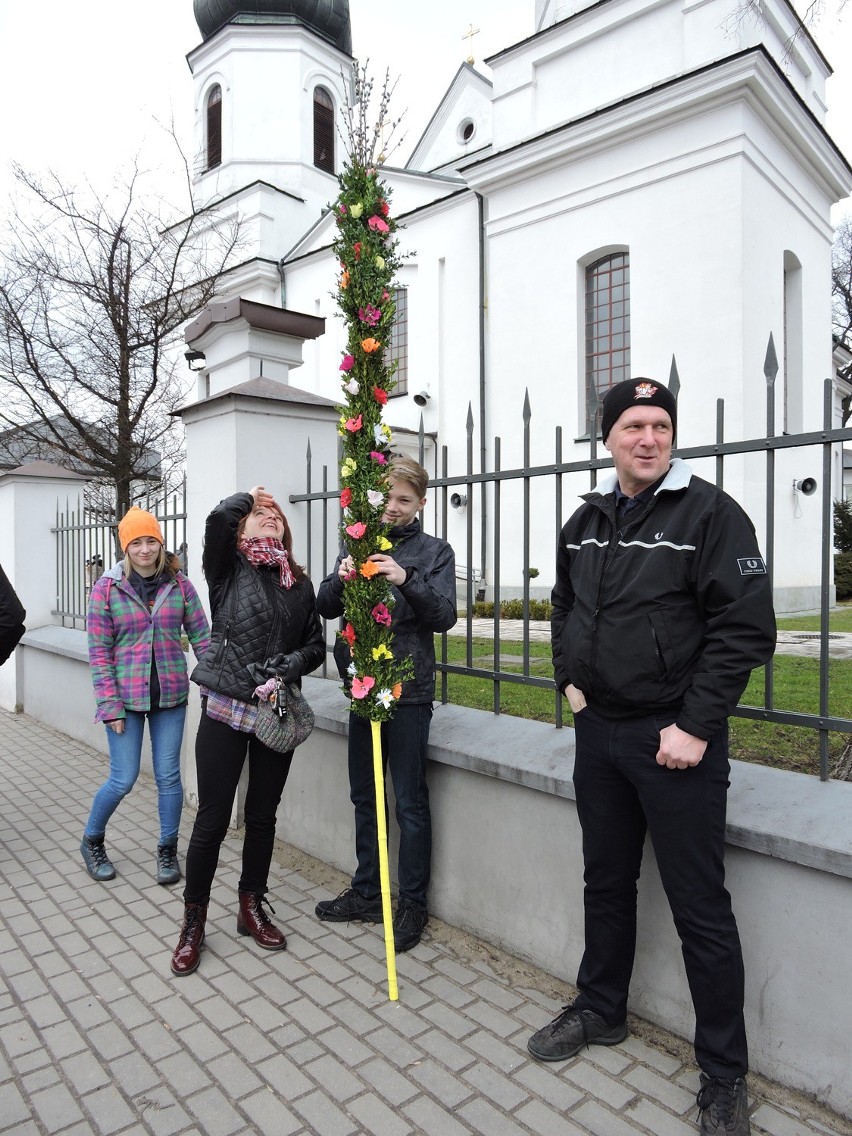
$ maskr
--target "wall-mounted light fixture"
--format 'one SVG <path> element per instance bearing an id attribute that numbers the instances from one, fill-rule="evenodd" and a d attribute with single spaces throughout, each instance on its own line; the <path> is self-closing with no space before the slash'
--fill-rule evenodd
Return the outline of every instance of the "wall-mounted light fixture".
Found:
<path id="1" fill-rule="evenodd" d="M 415 404 L 421 407 L 425 407 L 430 399 L 430 395 L 427 390 L 422 390 L 413 396 L 413 400 Z"/>
<path id="2" fill-rule="evenodd" d="M 206 357 L 203 352 L 191 349 L 188 349 L 184 354 L 188 366 L 191 371 L 198 372 L 204 370 L 206 366 Z"/>
<path id="3" fill-rule="evenodd" d="M 459 510 L 465 507 L 468 499 L 466 494 L 457 492 L 455 492 L 450 495 L 450 505 L 455 509 Z"/>
<path id="4" fill-rule="evenodd" d="M 809 477 L 799 480 L 794 479 L 793 484 L 794 492 L 809 496 L 814 494 L 817 489 L 817 480 Z"/>

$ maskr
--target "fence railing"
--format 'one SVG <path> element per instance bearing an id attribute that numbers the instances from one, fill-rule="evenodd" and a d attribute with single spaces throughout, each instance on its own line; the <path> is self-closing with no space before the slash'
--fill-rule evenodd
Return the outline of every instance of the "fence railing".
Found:
<path id="1" fill-rule="evenodd" d="M 466 655 L 464 663 L 448 661 L 448 636 L 444 634 L 438 664 L 442 702 L 448 701 L 448 675 L 472 676 L 493 685 L 493 713 L 500 713 L 502 685 L 519 684 L 553 690 L 553 717 L 558 728 L 563 725 L 563 700 L 553 686 L 552 679 L 530 673 L 530 562 L 533 522 L 540 528 L 543 502 L 552 501 L 551 549 L 566 517 L 565 480 L 585 479 L 590 490 L 595 487 L 600 470 L 613 466 L 609 456 L 598 456 L 598 430 L 589 429 L 587 455 L 577 461 L 564 461 L 562 427 L 555 427 L 552 462 L 532 465 L 531 411 L 528 396 L 523 406 L 523 464 L 514 468 L 502 468 L 501 438 L 492 439 L 493 469 L 474 469 L 474 422 L 470 410 L 467 417 L 466 469 L 461 473 L 449 475 L 447 446 L 441 448 L 439 476 L 431 479 L 433 531 L 446 540 L 448 513 L 453 495 L 479 508 L 467 507 L 464 548 L 455 543 L 456 559 L 466 565 Z M 775 577 L 778 488 L 776 457 L 780 451 L 818 447 L 821 452 L 821 496 L 819 594 L 820 639 L 818 714 L 776 706 L 774 661 L 766 667 L 762 706 L 740 705 L 735 712 L 738 717 L 813 730 L 817 733 L 820 777 L 825 781 L 829 774 L 829 733 L 852 734 L 852 718 L 829 714 L 829 621 L 833 598 L 833 535 L 832 454 L 845 442 L 852 441 L 852 428 L 833 428 L 833 387 L 830 379 L 824 382 L 823 429 L 799 434 L 775 433 L 775 383 L 778 367 L 771 335 L 765 363 L 766 432 L 764 437 L 733 441 L 725 439 L 725 400 L 716 401 L 715 439 L 708 444 L 675 450 L 676 455 L 691 462 L 703 461 L 712 467 L 701 474 L 723 488 L 728 462 L 750 458 L 749 482 L 756 481 L 755 459 L 761 467 L 765 491 L 762 545 L 771 579 Z M 290 495 L 291 503 L 306 503 L 308 533 L 322 532 L 318 561 L 314 556 L 316 539 L 309 539 L 307 555 L 309 573 L 318 580 L 332 565 L 338 549 L 340 516 L 336 469 L 331 479 L 327 465 L 320 470 L 321 488 L 314 489 L 315 471 L 308 446 L 305 493 Z M 517 554 L 516 510 L 520 506 L 522 632 L 520 673 L 505 669 L 502 660 L 500 605 L 503 595 L 503 560 L 507 551 L 503 536 L 505 495 L 511 485 L 521 489 L 512 498 L 512 553 Z M 493 600 L 493 658 L 489 667 L 474 665 L 473 603 L 482 578 L 488 579 Z M 676 393 L 680 385 L 674 361 L 668 384 Z M 422 462 L 426 441 L 421 417 L 420 452 Z M 594 426 L 599 408 L 593 404 L 590 409 Z M 334 671 L 327 660 L 327 673 Z"/>
<path id="2" fill-rule="evenodd" d="M 78 501 L 66 501 L 64 505 L 57 501 L 56 520 L 52 530 L 56 536 L 56 601 L 53 611 L 61 626 L 86 628 L 86 613 L 89 593 L 95 581 L 121 557 L 117 540 L 117 523 L 113 509 Z M 135 497 L 133 503 L 154 514 L 160 522 L 167 548 L 182 558 L 182 567 L 186 568 L 186 485 L 184 480 L 178 486 Z"/>

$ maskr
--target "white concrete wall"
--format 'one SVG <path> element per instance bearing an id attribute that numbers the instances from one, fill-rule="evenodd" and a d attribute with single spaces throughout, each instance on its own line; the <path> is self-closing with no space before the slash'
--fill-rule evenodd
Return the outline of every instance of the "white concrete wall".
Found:
<path id="1" fill-rule="evenodd" d="M 844 978 L 842 945 L 852 938 L 852 836 L 848 823 L 852 785 L 733 762 L 728 815 L 728 880 L 743 943 L 746 971 L 746 1015 L 753 1070 L 810 1094 L 840 1113 L 852 1117 L 852 1068 L 848 1060 L 848 1024 L 852 1017 L 852 987 Z M 429 776 L 434 828 L 433 876 L 429 907 L 437 917 L 496 944 L 572 983 L 582 951 L 582 855 L 572 784 L 573 730 L 449 706 L 436 708 L 431 734 Z M 354 824 L 349 797 L 346 752 L 347 704 L 336 681 L 308 678 L 303 686 L 317 716 L 316 730 L 296 754 L 279 815 L 278 837 L 347 872 L 354 868 Z M 694 1020 L 677 939 L 649 845 L 639 890 L 639 935 L 630 1010 L 691 1040 Z M 30 632 L 22 649 L 25 680 L 24 711 L 87 744 L 98 744 L 78 710 L 88 675 L 74 654 L 73 633 L 54 629 L 53 636 Z M 193 722 L 187 726 L 184 785 L 191 786 Z M 392 834 L 389 858 L 394 865 L 397 847 Z"/>

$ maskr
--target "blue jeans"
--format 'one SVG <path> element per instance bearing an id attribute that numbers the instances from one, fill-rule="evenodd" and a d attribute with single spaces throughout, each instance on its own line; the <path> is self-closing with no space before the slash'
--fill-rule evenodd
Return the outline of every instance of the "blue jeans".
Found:
<path id="1" fill-rule="evenodd" d="M 574 777 L 578 815 L 582 829 L 584 866 L 585 949 L 579 970 L 577 1008 L 594 1010 L 611 1026 L 624 1021 L 635 950 L 637 888 L 646 829 L 650 834 L 660 875 L 682 945 L 682 953 L 696 1017 L 695 1048 L 697 1063 L 708 1075 L 732 1079 L 747 1073 L 748 1059 L 743 1011 L 744 977 L 741 947 L 724 872 L 726 806 L 729 770 L 727 725 L 710 739 L 700 764 L 689 769 L 669 769 L 655 763 L 661 729 L 671 724 L 675 716 L 649 716 L 624 720 L 607 719 L 588 707 L 575 716 L 576 751 Z"/>
<path id="2" fill-rule="evenodd" d="M 186 712 L 186 704 L 177 707 L 149 712 L 126 711 L 124 732 L 118 734 L 106 726 L 110 757 L 110 771 L 108 779 L 96 793 L 85 831 L 87 838 L 103 838 L 109 820 L 121 801 L 133 788 L 140 770 L 144 725 L 147 716 L 152 749 L 153 767 L 158 793 L 161 844 L 174 844 L 177 839 L 183 801 L 180 765 L 180 755 Z"/>
<path id="3" fill-rule="evenodd" d="M 432 704 L 416 704 L 397 707 L 393 718 L 381 725 L 383 766 L 386 772 L 389 766 L 396 799 L 396 815 L 400 831 L 398 874 L 400 897 L 426 907 L 431 869 L 431 818 L 426 772 L 426 753 L 432 714 Z M 349 762 L 350 794 L 355 810 L 357 868 L 351 885 L 366 898 L 374 899 L 380 895 L 380 880 L 375 785 L 373 769 L 371 722 L 351 713 L 349 724 Z"/>

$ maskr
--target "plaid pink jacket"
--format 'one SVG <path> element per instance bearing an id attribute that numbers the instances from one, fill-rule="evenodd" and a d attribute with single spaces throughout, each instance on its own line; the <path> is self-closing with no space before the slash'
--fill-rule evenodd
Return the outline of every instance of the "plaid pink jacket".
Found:
<path id="1" fill-rule="evenodd" d="M 160 708 L 170 708 L 186 702 L 189 688 L 186 660 L 181 644 L 181 628 L 185 629 L 197 660 L 202 657 L 209 644 L 209 623 L 192 583 L 181 572 L 158 591 L 153 609 L 149 611 L 125 577 L 120 563 L 103 575 L 92 588 L 87 615 L 89 660 L 97 705 L 96 722 L 125 718 L 125 710 L 146 711 L 150 709 L 150 678 L 152 655 L 155 660 L 160 687 Z"/>

